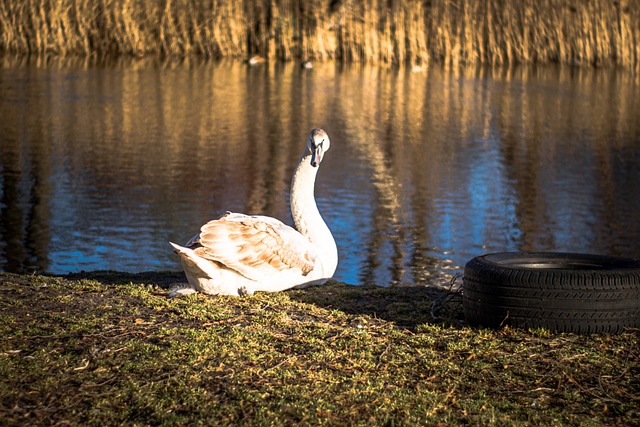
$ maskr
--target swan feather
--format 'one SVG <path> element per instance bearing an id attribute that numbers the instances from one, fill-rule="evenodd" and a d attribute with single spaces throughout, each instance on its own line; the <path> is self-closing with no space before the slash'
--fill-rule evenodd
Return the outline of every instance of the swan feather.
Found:
<path id="1" fill-rule="evenodd" d="M 200 233 L 192 238 L 187 245 L 200 257 L 208 260 L 217 262 L 251 280 L 259 280 L 287 270 L 297 270 L 304 276 L 314 269 L 316 258 L 315 250 L 307 238 L 291 227 L 274 218 L 263 216 L 253 216 L 229 212 L 218 219 L 210 221 L 201 227 Z"/>

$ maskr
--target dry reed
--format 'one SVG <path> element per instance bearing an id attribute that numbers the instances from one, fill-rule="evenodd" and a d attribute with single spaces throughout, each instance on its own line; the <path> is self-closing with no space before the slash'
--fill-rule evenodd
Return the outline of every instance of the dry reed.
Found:
<path id="1" fill-rule="evenodd" d="M 295 58 L 324 60 L 328 59 L 424 65 L 432 58 L 452 64 L 465 63 L 563 62 L 599 65 L 609 63 L 638 68 L 640 62 L 640 1 L 636 0 L 439 0 L 423 1 L 401 0 L 243 0 L 165 0 L 159 1 L 133 0 L 0 0 L 0 51 L 19 54 L 76 55 L 87 56 L 113 54 L 140 56 L 150 54 L 166 56 L 241 57 L 257 54 L 270 59 L 289 60 Z"/>

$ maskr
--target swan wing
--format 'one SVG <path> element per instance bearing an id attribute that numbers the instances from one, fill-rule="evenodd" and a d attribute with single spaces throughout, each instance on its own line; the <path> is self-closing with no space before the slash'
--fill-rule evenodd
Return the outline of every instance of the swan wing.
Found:
<path id="1" fill-rule="evenodd" d="M 293 270 L 305 275 L 312 271 L 316 263 L 316 253 L 309 240 L 297 231 L 276 219 L 263 216 L 252 216 L 234 213 L 227 214 L 202 226 L 201 231 L 188 243 L 200 257 L 223 264 L 227 268 L 234 270 L 248 278 L 257 281 L 282 272 Z"/>

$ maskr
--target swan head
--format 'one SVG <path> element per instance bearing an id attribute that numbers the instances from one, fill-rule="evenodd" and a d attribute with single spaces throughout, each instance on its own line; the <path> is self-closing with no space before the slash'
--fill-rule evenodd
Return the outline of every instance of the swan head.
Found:
<path id="1" fill-rule="evenodd" d="M 326 132 L 322 129 L 314 128 L 310 133 L 307 140 L 307 147 L 311 155 L 311 166 L 318 167 L 322 160 L 324 153 L 329 149 L 330 145 L 330 141 L 328 136 Z"/>

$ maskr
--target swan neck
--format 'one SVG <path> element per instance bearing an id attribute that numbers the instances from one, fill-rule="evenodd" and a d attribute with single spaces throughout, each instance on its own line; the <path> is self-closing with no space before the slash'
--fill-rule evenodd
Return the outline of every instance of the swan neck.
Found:
<path id="1" fill-rule="evenodd" d="M 312 237 L 313 226 L 317 226 L 320 223 L 325 224 L 318 210 L 315 198 L 314 191 L 315 183 L 318 167 L 312 167 L 310 163 L 311 156 L 307 154 L 302 156 L 294 174 L 291 187 L 291 209 L 294 222 L 299 232 L 308 237 L 313 241 Z"/>
<path id="2" fill-rule="evenodd" d="M 319 168 L 311 166 L 311 155 L 306 149 L 295 171 L 292 181 L 290 200 L 292 216 L 297 230 L 311 241 L 321 258 L 324 272 L 331 278 L 337 265 L 337 251 L 335 241 L 328 227 L 320 214 L 315 200 L 314 191 L 316 176 Z"/>

